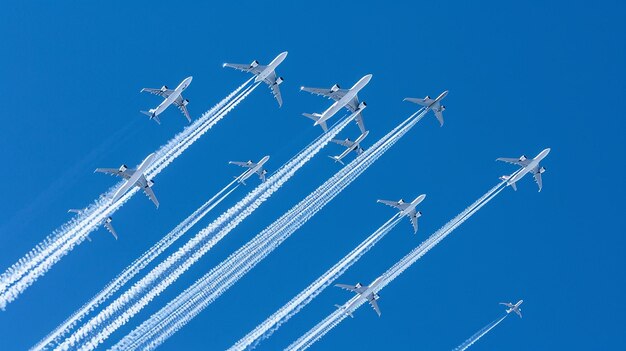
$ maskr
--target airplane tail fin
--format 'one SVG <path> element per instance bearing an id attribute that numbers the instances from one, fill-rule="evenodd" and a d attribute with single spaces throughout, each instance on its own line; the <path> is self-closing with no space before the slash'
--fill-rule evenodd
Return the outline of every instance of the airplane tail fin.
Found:
<path id="1" fill-rule="evenodd" d="M 354 317 L 352 313 L 348 311 L 343 311 L 344 314 L 348 315 L 352 318 L 354 318 Z M 343 306 L 337 304 L 333 305 L 339 309 L 343 309 Z"/>
<path id="2" fill-rule="evenodd" d="M 498 178 L 503 181 L 507 181 L 512 177 L 505 175 Z M 509 185 L 515 190 L 513 191 L 517 191 L 516 183 L 511 183 L 507 185 Z"/>
<path id="3" fill-rule="evenodd" d="M 159 118 L 158 115 L 154 114 L 154 110 L 152 109 L 148 111 L 145 111 L 141 110 L 140 112 L 143 114 L 147 115 L 151 120 L 155 120 L 156 123 L 160 125 L 161 123 Z"/>
<path id="4" fill-rule="evenodd" d="M 315 123 L 316 125 L 320 125 L 324 131 L 325 132 L 329 131 L 327 125 L 325 121 L 321 122 L 319 122 L 319 121 L 322 116 L 321 114 L 315 113 L 311 114 L 307 113 L 303 113 L 303 116 L 307 117 L 311 119 L 316 122 Z"/>
<path id="5" fill-rule="evenodd" d="M 345 165 L 343 161 L 337 156 L 327 156 L 332 159 L 336 162 L 338 162 L 342 164 L 343 165 Z"/>

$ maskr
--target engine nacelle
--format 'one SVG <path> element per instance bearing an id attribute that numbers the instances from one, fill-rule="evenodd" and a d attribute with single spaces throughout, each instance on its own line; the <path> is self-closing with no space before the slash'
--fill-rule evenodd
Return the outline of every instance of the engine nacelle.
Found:
<path id="1" fill-rule="evenodd" d="M 520 156 L 519 161 L 523 161 L 527 160 L 527 157 L 525 155 L 521 155 L 523 156 Z"/>
<path id="2" fill-rule="evenodd" d="M 363 287 L 362 286 L 362 284 L 360 283 L 358 283 L 354 286 L 357 288 Z"/>
<path id="3" fill-rule="evenodd" d="M 374 300 L 378 300 L 380 297 L 378 294 L 374 293 L 373 296 Z"/>
<path id="4" fill-rule="evenodd" d="M 189 102 L 189 101 L 190 100 L 187 99 L 183 100 L 182 104 L 183 106 L 187 106 Z"/>
<path id="5" fill-rule="evenodd" d="M 417 215 L 419 218 L 422 214 L 422 212 L 421 211 L 417 211 Z"/>
<path id="6" fill-rule="evenodd" d="M 149 187 L 149 188 L 153 186 L 154 185 L 154 181 L 150 180 L 148 180 L 147 183 L 147 187 Z"/>
<path id="7" fill-rule="evenodd" d="M 539 173 L 542 174 L 546 172 L 546 168 L 542 167 L 539 168 Z"/>
<path id="8" fill-rule="evenodd" d="M 445 105 L 441 105 L 440 107 L 440 111 L 442 112 L 445 111 L 446 107 Z"/>
<path id="9" fill-rule="evenodd" d="M 340 88 L 341 87 L 337 84 L 336 84 L 332 86 L 330 90 L 333 93 L 339 90 Z"/>
<path id="10" fill-rule="evenodd" d="M 256 60 L 254 60 L 250 65 L 251 68 L 254 68 L 258 66 L 259 64 L 260 63 Z"/>
<path id="11" fill-rule="evenodd" d="M 164 86 L 162 86 L 160 90 L 162 91 L 160 92 L 164 92 L 168 90 L 168 88 L 165 84 Z"/>
<path id="12" fill-rule="evenodd" d="M 267 170 L 263 170 L 262 173 L 264 175 L 266 175 L 268 173 Z"/>
<path id="13" fill-rule="evenodd" d="M 367 106 L 366 102 L 362 101 L 364 102 L 360 102 L 358 106 L 358 109 L 362 109 L 366 107 Z"/>
<path id="14" fill-rule="evenodd" d="M 111 217 L 107 217 L 105 220 L 105 223 L 109 223 L 109 225 L 112 221 L 112 218 Z"/>
<path id="15" fill-rule="evenodd" d="M 426 100 L 430 99 L 430 95 L 429 97 L 428 95 L 423 99 Z"/>
<path id="16" fill-rule="evenodd" d="M 120 166 L 119 171 L 120 172 L 125 172 L 128 168 L 127 166 L 123 164 L 123 165 Z"/>
<path id="17" fill-rule="evenodd" d="M 283 77 L 278 77 L 276 80 L 275 84 L 278 85 L 279 85 L 284 81 Z"/>

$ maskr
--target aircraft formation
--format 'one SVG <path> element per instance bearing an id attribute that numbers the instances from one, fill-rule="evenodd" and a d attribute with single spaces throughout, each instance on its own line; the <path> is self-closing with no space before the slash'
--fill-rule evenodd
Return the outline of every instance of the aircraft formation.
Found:
<path id="1" fill-rule="evenodd" d="M 364 124 L 363 112 L 367 104 L 357 96 L 368 84 L 373 77 L 370 73 L 359 79 L 350 89 L 342 89 L 337 83 L 329 88 L 315 88 L 302 86 L 299 90 L 325 97 L 332 101 L 331 105 L 321 113 L 303 113 L 304 116 L 314 121 L 313 127 L 319 126 L 323 133 L 330 133 L 329 122 L 341 111 L 345 110 L 356 123 L 361 133 L 354 140 L 333 138 L 328 141 L 344 147 L 344 151 L 335 156 L 329 155 L 332 160 L 345 166 L 345 159 L 353 153 L 356 159 L 365 153 L 364 141 L 370 133 Z M 119 168 L 98 168 L 94 171 L 122 178 L 122 182 L 108 199 L 111 204 L 117 202 L 133 189 L 142 191 L 158 209 L 159 203 L 153 190 L 154 183 L 150 171 L 157 161 L 156 153 L 151 153 L 134 169 L 122 164 Z M 280 86 L 285 80 L 276 73 L 277 67 L 287 58 L 287 52 L 282 52 L 266 65 L 261 65 L 256 59 L 249 64 L 224 63 L 222 67 L 228 67 L 253 75 L 252 79 L 255 84 L 266 83 L 280 108 L 283 103 Z M 147 92 L 162 97 L 163 101 L 157 106 L 146 111 L 139 111 L 161 125 L 161 118 L 169 106 L 175 105 L 191 124 L 192 119 L 187 108 L 190 101 L 183 97 L 183 92 L 191 85 L 192 77 L 188 76 L 173 90 L 164 85 L 160 89 L 144 88 L 140 92 Z M 355 293 L 356 297 L 342 305 L 335 305 L 342 315 L 353 317 L 354 312 L 362 303 L 369 303 L 380 318 L 381 312 L 378 303 L 380 297 L 378 293 L 388 282 L 387 277 L 382 274 L 368 285 L 358 283 L 354 285 L 335 284 L 336 287 Z M 517 183 L 527 174 L 532 174 L 540 192 L 542 188 L 542 174 L 547 170 L 540 165 L 551 149 L 546 148 L 533 158 L 522 156 L 518 158 L 497 158 L 497 161 L 506 162 L 520 167 L 510 175 L 501 176 L 500 181 L 517 191 Z M 418 232 L 418 220 L 423 214 L 417 207 L 427 198 L 425 193 L 408 202 L 378 199 L 377 202 L 397 209 L 396 218 L 407 217 L 410 221 L 414 234 Z M 253 177 L 258 177 L 263 184 L 268 180 L 268 172 L 265 167 L 271 156 L 267 155 L 256 162 L 229 161 L 229 163 L 246 169 L 232 181 L 244 185 Z M 442 127 L 444 123 L 443 112 L 447 109 L 442 103 L 448 94 L 447 89 L 435 98 L 405 98 L 404 100 L 421 106 L 422 116 L 431 111 Z M 112 225 L 112 216 L 105 216 L 96 223 L 105 227 L 117 241 L 118 235 Z M 521 306 L 523 299 L 516 303 L 500 303 L 507 307 L 506 314 L 514 312 L 521 318 Z M 84 214 L 86 210 L 70 209 L 71 213 Z"/>

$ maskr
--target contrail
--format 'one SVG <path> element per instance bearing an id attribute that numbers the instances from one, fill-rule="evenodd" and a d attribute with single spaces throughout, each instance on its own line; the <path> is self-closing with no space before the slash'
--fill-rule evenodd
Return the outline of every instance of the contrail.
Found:
<path id="1" fill-rule="evenodd" d="M 101 304 L 112 296 L 129 281 L 175 242 L 215 207 L 240 186 L 235 184 L 240 179 L 237 177 L 194 212 L 142 255 L 127 267 L 123 271 L 88 302 L 31 349 L 36 350 L 47 349 L 60 342 L 63 337 L 87 315 L 92 312 Z"/>
<path id="2" fill-rule="evenodd" d="M 4 309 L 7 304 L 15 300 L 26 288 L 34 283 L 38 277 L 44 274 L 57 262 L 77 245 L 84 241 L 85 237 L 99 225 L 103 219 L 109 216 L 119 208 L 137 191 L 137 187 L 121 199 L 113 203 L 109 200 L 115 192 L 124 182 L 120 182 L 104 194 L 84 211 L 54 232 L 0 276 L 0 308 Z M 257 87 L 259 83 L 240 91 L 250 84 L 250 79 L 185 129 L 157 151 L 156 159 L 146 173 L 147 178 L 151 180 L 201 136 L 220 120 Z"/>
<path id="3" fill-rule="evenodd" d="M 298 204 L 204 276 L 119 342 L 113 349 L 125 350 L 137 348 L 152 349 L 159 345 L 181 328 L 217 298 L 285 240 L 372 164 L 414 126 L 425 114 L 427 110 L 420 109 L 362 154 L 346 166 Z"/>
<path id="4" fill-rule="evenodd" d="M 473 335 L 463 343 L 452 351 L 464 351 L 472 345 L 477 341 L 483 336 L 505 319 L 509 314 L 505 314 L 504 316 L 490 323 L 486 326 Z"/>
<path id="5" fill-rule="evenodd" d="M 107 338 L 111 333 L 124 324 L 181 275 L 242 221 L 251 214 L 315 155 L 333 138 L 354 119 L 355 113 L 338 122 L 332 129 L 319 137 L 284 165 L 245 197 L 197 234 L 182 247 L 163 261 L 97 315 L 82 326 L 60 345 L 60 349 L 67 349 L 88 338 L 82 345 L 82 349 L 91 349 L 96 347 Z M 107 326 L 102 325 L 108 321 Z"/>
<path id="6" fill-rule="evenodd" d="M 443 226 L 384 273 L 377 292 L 381 290 L 414 263 L 440 242 L 474 214 L 504 189 L 505 182 L 501 182 L 491 189 L 471 205 Z M 340 323 L 347 316 L 342 310 L 337 309 L 315 326 L 286 348 L 285 350 L 303 350 L 309 347 Z M 355 310 L 365 302 L 365 299 L 360 299 L 354 309 Z M 357 297 L 353 297 L 348 303 L 354 302 Z"/>
<path id="7" fill-rule="evenodd" d="M 243 350 L 248 348 L 252 349 L 256 347 L 260 341 L 268 338 L 283 324 L 296 314 L 338 278 L 355 263 L 403 219 L 397 214 L 396 214 L 367 238 L 347 255 L 291 300 L 236 343 L 228 350 Z"/>

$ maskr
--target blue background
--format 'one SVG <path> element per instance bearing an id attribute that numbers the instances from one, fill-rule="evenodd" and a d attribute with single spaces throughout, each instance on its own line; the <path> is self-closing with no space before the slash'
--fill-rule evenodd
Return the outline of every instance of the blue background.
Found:
<path id="1" fill-rule="evenodd" d="M 394 211 L 375 203 L 376 198 L 409 199 L 427 192 L 419 234 L 413 236 L 408 221 L 403 222 L 339 280 L 345 283 L 368 283 L 495 184 L 498 176 L 516 168 L 493 161 L 497 157 L 533 156 L 547 146 L 553 150 L 545 161 L 544 190 L 539 194 L 530 178 L 519 182 L 519 192 L 505 191 L 381 293 L 382 318 L 364 307 L 325 337 L 314 349 L 452 349 L 504 311 L 496 303 L 524 298 L 524 320 L 509 318 L 476 345 L 474 349 L 626 349 L 624 267 L 624 110 L 626 46 L 623 2 L 429 2 L 233 2 L 200 4 L 178 1 L 110 2 L 96 5 L 75 1 L 58 3 L 37 2 L 4 4 L 0 17 L 2 39 L 0 61 L 0 145 L 3 167 L 0 185 L 0 265 L 3 271 L 67 219 L 66 209 L 84 207 L 115 182 L 112 178 L 92 173 L 94 168 L 136 164 L 187 125 L 183 117 L 171 107 L 163 115 L 160 127 L 138 112 L 157 105 L 160 99 L 138 91 L 143 87 L 175 86 L 189 74 L 195 77 L 186 93 L 192 118 L 198 117 L 249 77 L 221 67 L 221 62 L 268 62 L 283 50 L 290 53 L 277 72 L 286 79 L 281 87 L 285 103 L 281 110 L 263 85 L 156 178 L 155 191 L 162 205 L 158 210 L 143 196 L 136 196 L 115 215 L 114 224 L 121 238 L 115 242 L 103 229 L 92 234 L 93 242 L 81 244 L 0 315 L 1 349 L 14 350 L 30 347 L 73 312 L 134 259 L 240 172 L 226 161 L 256 159 L 270 153 L 269 169 L 274 170 L 320 133 L 301 112 L 322 112 L 329 102 L 297 90 L 302 85 L 329 87 L 336 82 L 347 88 L 367 72 L 374 77 L 359 97 L 369 103 L 364 119 L 371 132 L 364 145 L 369 146 L 417 108 L 401 99 L 449 91 L 443 129 L 430 114 L 353 184 L 234 287 L 165 344 L 161 349 L 225 349 L 290 299 L 389 218 Z M 302 169 L 290 182 L 110 341 L 120 337 L 270 223 L 339 169 L 325 156 L 342 151 L 332 144 Z M 282 349 L 351 296 L 331 287 L 260 347 L 265 350 Z M 241 188 L 196 228 L 192 235 L 254 187 Z M 359 130 L 351 124 L 340 136 L 355 138 Z"/>

